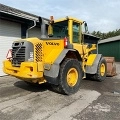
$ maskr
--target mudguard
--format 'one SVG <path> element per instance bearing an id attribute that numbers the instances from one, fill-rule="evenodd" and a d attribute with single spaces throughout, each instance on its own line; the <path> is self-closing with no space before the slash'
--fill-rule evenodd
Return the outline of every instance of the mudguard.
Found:
<path id="1" fill-rule="evenodd" d="M 97 73 L 97 69 L 99 62 L 102 57 L 102 54 L 93 54 L 96 56 L 92 64 L 90 65 L 86 65 L 85 72 L 86 73 L 90 74 L 94 74 Z M 91 55 L 93 55 L 92 53 Z M 89 58 L 88 57 L 88 59 L 89 59 Z"/>
<path id="2" fill-rule="evenodd" d="M 46 68 L 44 71 L 44 76 L 48 83 L 54 84 L 57 85 L 59 84 L 58 76 L 59 74 L 60 64 L 61 62 L 69 51 L 76 51 L 72 49 L 64 49 L 59 56 L 55 61 L 50 67 L 51 68 L 47 70 Z"/>

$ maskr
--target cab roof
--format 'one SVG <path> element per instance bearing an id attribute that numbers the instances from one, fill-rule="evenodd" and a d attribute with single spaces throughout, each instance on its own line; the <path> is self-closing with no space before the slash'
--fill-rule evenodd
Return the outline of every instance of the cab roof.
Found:
<path id="1" fill-rule="evenodd" d="M 67 20 L 73 20 L 73 21 L 78 23 L 82 23 L 85 22 L 76 18 L 70 17 L 67 16 L 67 17 L 56 20 L 54 20 L 55 24 L 57 22 L 61 22 Z"/>

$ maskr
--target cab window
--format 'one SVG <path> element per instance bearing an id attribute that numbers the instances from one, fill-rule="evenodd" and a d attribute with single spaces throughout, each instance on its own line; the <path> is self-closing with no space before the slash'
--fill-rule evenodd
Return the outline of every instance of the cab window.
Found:
<path id="1" fill-rule="evenodd" d="M 80 43 L 80 34 L 81 34 L 80 30 L 81 26 L 80 28 L 81 25 L 78 23 L 73 22 L 73 43 Z"/>
<path id="2" fill-rule="evenodd" d="M 64 21 L 55 23 L 51 26 L 53 26 L 53 37 L 57 37 L 60 38 L 58 37 L 63 38 L 66 36 L 67 38 L 68 34 L 68 20 Z"/>

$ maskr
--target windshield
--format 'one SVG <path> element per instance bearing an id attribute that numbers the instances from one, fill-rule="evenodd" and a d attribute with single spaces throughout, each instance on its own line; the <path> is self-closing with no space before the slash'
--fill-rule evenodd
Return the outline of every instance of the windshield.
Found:
<path id="1" fill-rule="evenodd" d="M 53 37 L 64 38 L 66 36 L 67 38 L 68 34 L 68 20 L 64 21 L 63 21 L 55 23 L 52 24 L 53 30 Z"/>

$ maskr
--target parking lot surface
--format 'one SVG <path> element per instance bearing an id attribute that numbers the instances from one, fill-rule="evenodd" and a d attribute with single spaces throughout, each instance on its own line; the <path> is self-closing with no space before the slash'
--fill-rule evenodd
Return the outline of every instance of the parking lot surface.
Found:
<path id="1" fill-rule="evenodd" d="M 53 92 L 49 84 L 44 84 L 37 86 L 30 86 L 23 81 L 20 80 L 16 78 L 9 76 L 0 77 L 0 120 L 119 120 L 120 118 L 120 72 L 119 67 L 120 69 L 120 63 L 116 63 L 117 69 L 117 76 L 111 77 L 107 77 L 107 78 L 104 82 L 100 82 L 88 80 L 83 80 L 81 83 L 81 87 L 79 91 L 77 93 L 70 96 L 63 95 Z"/>

